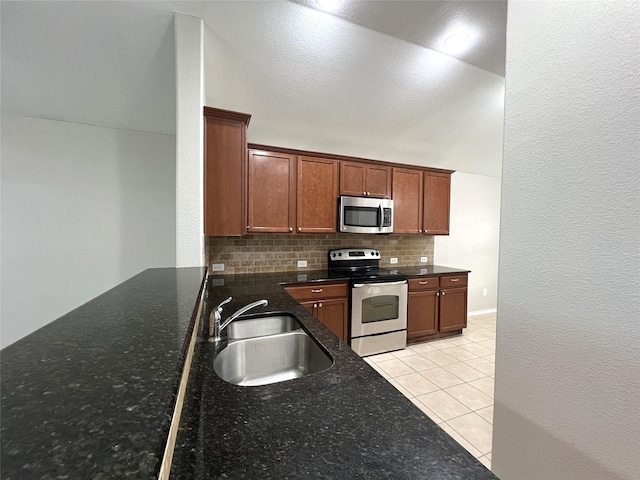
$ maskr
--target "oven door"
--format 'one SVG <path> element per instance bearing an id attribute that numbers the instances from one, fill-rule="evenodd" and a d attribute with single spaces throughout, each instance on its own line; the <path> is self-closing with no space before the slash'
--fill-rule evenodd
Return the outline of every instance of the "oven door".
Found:
<path id="1" fill-rule="evenodd" d="M 351 295 L 352 313 L 351 338 L 403 330 L 407 329 L 407 301 L 408 291 L 407 280 L 372 283 L 361 283 L 355 282 L 352 286 Z"/>

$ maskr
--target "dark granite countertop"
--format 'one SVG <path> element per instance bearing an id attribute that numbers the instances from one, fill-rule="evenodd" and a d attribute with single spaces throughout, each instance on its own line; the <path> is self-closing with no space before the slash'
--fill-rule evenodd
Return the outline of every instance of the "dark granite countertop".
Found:
<path id="1" fill-rule="evenodd" d="M 216 305 L 229 296 L 233 296 L 233 302 L 224 308 L 228 313 L 250 302 L 265 298 L 271 303 L 261 311 L 287 311 L 296 315 L 306 331 L 330 353 L 335 363 L 327 370 L 294 380 L 256 387 L 241 387 L 224 382 L 212 371 L 216 346 L 200 337 L 196 347 L 172 465 L 171 478 L 182 479 L 226 478 L 231 479 L 337 478 L 394 479 L 492 479 L 496 477 L 314 317 L 285 292 L 279 283 L 296 283 L 288 273 L 210 277 L 203 321 Z M 320 275 L 313 274 L 303 281 L 321 281 Z"/>
<path id="2" fill-rule="evenodd" d="M 42 478 L 104 479 L 119 478 L 157 478 L 174 407 L 176 394 L 189 337 L 197 312 L 199 296 L 206 268 L 168 268 L 147 270 L 83 305 L 1 351 L 1 460 L 0 475 L 3 480 Z"/>
<path id="3" fill-rule="evenodd" d="M 397 267 L 398 271 L 410 277 L 418 277 L 431 276 L 463 274 L 470 273 L 470 270 L 436 265 L 424 265 Z"/>

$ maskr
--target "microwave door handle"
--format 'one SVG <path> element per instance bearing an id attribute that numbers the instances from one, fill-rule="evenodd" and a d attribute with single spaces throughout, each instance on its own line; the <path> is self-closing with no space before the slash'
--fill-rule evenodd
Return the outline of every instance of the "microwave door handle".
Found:
<path id="1" fill-rule="evenodd" d="M 382 203 L 379 204 L 378 217 L 378 226 L 381 231 L 383 227 L 384 212 L 383 211 Z"/>

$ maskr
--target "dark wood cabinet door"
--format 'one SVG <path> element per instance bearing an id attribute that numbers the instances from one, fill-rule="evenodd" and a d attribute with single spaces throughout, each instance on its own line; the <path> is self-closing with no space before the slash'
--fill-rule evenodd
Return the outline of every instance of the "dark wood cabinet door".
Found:
<path id="1" fill-rule="evenodd" d="M 366 166 L 363 164 L 348 162 L 340 162 L 340 195 L 353 196 L 366 196 L 365 183 L 365 174 Z"/>
<path id="2" fill-rule="evenodd" d="M 422 214 L 423 196 L 422 171 L 409 169 L 393 168 L 392 191 L 392 198 L 394 202 L 394 234 L 419 234 L 422 230 Z"/>
<path id="3" fill-rule="evenodd" d="M 249 150 L 248 171 L 248 215 L 247 230 L 251 233 L 289 233 L 294 231 L 295 223 L 295 206 L 296 156 L 260 150 Z"/>
<path id="4" fill-rule="evenodd" d="M 317 315 L 317 310 L 316 312 L 317 306 L 318 301 L 305 301 L 303 302 L 298 302 L 308 311 L 313 315 Z"/>
<path id="5" fill-rule="evenodd" d="M 423 290 L 425 291 L 410 292 L 408 295 L 407 320 L 407 340 L 434 334 L 438 331 L 437 318 L 438 320 L 438 290 Z"/>
<path id="6" fill-rule="evenodd" d="M 338 162 L 334 160 L 303 156 L 298 158 L 297 173 L 297 233 L 337 233 L 337 202 L 339 189 L 338 178 Z"/>
<path id="7" fill-rule="evenodd" d="M 348 299 L 332 299 L 330 300 L 322 300 L 318 302 L 318 317 L 324 325 L 328 327 L 332 332 L 342 340 L 346 342 L 348 333 Z"/>
<path id="8" fill-rule="evenodd" d="M 439 332 L 446 332 L 466 328 L 467 324 L 467 288 L 450 288 L 440 290 L 439 305 Z"/>
<path id="9" fill-rule="evenodd" d="M 450 182 L 451 178 L 450 174 L 445 174 L 426 172 L 424 174 L 424 204 L 423 209 L 424 213 L 423 224 L 424 233 L 431 235 L 449 235 L 450 203 Z"/>
<path id="10" fill-rule="evenodd" d="M 366 172 L 366 182 L 365 184 L 367 195 L 368 196 L 380 198 L 391 198 L 391 181 L 392 177 L 391 168 L 387 167 L 368 165 Z"/>
<path id="11" fill-rule="evenodd" d="M 204 114 L 204 234 L 214 236 L 240 236 L 246 233 L 246 208 L 245 199 L 247 140 L 247 126 L 251 115 L 205 107 Z"/>

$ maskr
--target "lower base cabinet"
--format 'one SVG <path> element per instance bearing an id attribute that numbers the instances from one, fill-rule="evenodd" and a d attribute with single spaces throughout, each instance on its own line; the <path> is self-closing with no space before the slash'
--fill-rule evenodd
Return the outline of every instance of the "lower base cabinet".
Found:
<path id="1" fill-rule="evenodd" d="M 337 336 L 346 343 L 348 336 L 348 284 L 344 282 L 332 284 L 291 286 L 285 288 L 285 290 L 313 315 L 315 316 Z"/>
<path id="2" fill-rule="evenodd" d="M 452 332 L 461 330 L 467 326 L 467 275 L 446 276 L 409 279 L 408 309 L 407 324 L 407 341 L 424 340 L 431 336 L 437 336 L 442 333 Z"/>

